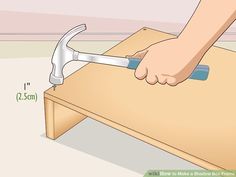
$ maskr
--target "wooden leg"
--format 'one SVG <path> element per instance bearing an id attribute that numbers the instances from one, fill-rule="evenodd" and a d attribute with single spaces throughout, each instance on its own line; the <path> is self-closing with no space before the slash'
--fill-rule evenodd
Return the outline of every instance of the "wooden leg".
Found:
<path id="1" fill-rule="evenodd" d="M 51 139 L 55 139 L 54 140 L 63 134 L 77 124 L 86 118 L 86 116 L 77 112 L 67 108 L 50 100 L 46 98 L 44 98 L 45 108 L 45 115 L 46 121 L 45 119 L 46 125 L 46 136 Z"/>

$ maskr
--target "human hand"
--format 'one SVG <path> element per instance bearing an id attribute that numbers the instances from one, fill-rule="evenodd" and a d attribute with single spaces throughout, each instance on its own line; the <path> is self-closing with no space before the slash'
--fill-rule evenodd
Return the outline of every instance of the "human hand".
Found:
<path id="1" fill-rule="evenodd" d="M 152 85 L 156 84 L 157 82 L 164 85 L 166 83 L 171 86 L 175 86 L 185 80 L 190 76 L 194 69 L 200 61 L 204 54 L 200 51 L 195 50 L 190 46 L 177 38 L 175 38 L 156 43 L 147 48 L 143 50 L 138 52 L 131 57 L 143 59 L 142 60 L 135 72 L 135 77 L 141 80 L 146 78 L 147 82 Z"/>

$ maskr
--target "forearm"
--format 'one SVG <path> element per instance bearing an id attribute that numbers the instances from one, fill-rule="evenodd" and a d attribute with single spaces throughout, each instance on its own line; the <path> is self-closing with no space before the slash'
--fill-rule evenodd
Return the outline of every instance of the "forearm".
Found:
<path id="1" fill-rule="evenodd" d="M 189 22 L 178 38 L 183 43 L 187 45 L 189 49 L 200 54 L 204 54 L 224 32 L 236 19 L 236 0 L 201 0 L 199 5 Z"/>
<path id="2" fill-rule="evenodd" d="M 229 26 L 235 21 L 236 17 L 236 0 L 201 0 L 199 5 L 191 19 L 177 39 L 176 38 L 168 40 L 163 41 L 152 45 L 142 51 L 137 52 L 133 57 L 136 58 L 142 58 L 142 60 L 135 72 L 135 76 L 139 79 L 144 79 L 150 84 L 154 84 L 158 82 L 161 84 L 165 84 L 168 83 L 169 85 L 174 86 L 186 80 L 190 76 L 194 69 L 200 61 L 205 53 L 214 43 Z"/>

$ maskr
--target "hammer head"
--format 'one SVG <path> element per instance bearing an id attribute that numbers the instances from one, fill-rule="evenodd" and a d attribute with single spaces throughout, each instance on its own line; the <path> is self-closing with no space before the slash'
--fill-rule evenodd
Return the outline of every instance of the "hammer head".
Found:
<path id="1" fill-rule="evenodd" d="M 68 32 L 64 34 L 57 44 L 53 54 L 51 62 L 53 67 L 52 66 L 52 71 L 49 78 L 50 83 L 51 83 L 54 85 L 58 85 L 63 84 L 64 80 L 63 71 L 63 69 L 67 63 L 71 62 L 69 61 L 77 60 L 76 55 L 77 57 L 78 52 L 74 50 L 67 45 L 70 40 L 76 35 L 81 32 L 87 29 L 85 24 L 81 24 L 68 31 Z"/>

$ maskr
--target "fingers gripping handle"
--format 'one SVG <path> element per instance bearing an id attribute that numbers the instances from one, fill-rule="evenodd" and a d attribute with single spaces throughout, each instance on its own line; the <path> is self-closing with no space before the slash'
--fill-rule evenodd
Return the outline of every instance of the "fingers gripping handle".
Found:
<path id="1" fill-rule="evenodd" d="M 200 80 L 207 80 L 209 73 L 209 66 L 205 65 L 198 65 L 192 73 L 190 77 L 189 78 L 189 79 Z M 138 66 L 141 60 L 136 58 L 129 58 L 129 59 L 128 69 L 132 69 L 135 70 Z"/>

